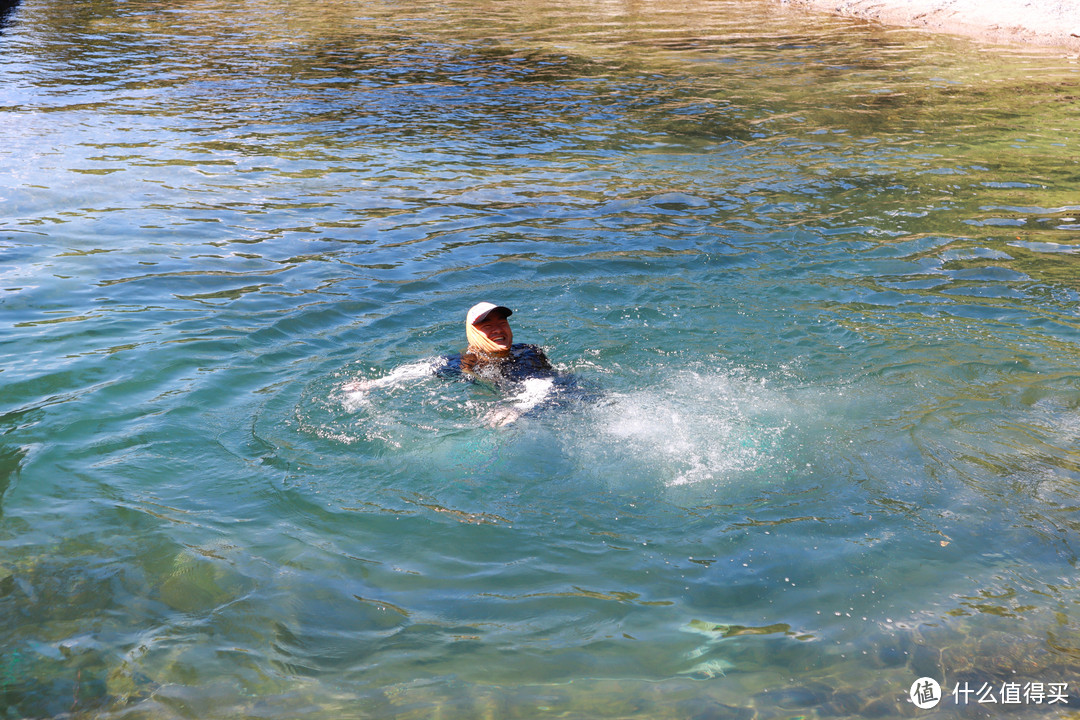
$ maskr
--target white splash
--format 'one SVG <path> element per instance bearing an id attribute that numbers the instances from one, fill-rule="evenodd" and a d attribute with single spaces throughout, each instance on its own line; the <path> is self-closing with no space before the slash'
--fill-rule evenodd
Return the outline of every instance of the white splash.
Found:
<path id="1" fill-rule="evenodd" d="M 791 425 L 792 396 L 765 380 L 737 371 L 709 370 L 682 370 L 663 377 L 650 388 L 611 396 L 592 412 L 592 432 L 579 432 L 576 439 L 587 461 L 598 466 L 633 468 L 632 472 L 643 478 L 659 479 L 670 487 L 727 479 L 736 474 L 758 470 L 775 461 L 785 433 Z"/>
<path id="2" fill-rule="evenodd" d="M 496 408 L 487 413 L 484 419 L 485 424 L 491 427 L 503 426 L 513 423 L 525 413 L 546 401 L 551 395 L 554 389 L 554 380 L 550 378 L 531 378 L 524 381 L 522 389 L 516 394 L 506 399 L 509 405 Z"/>
<path id="3" fill-rule="evenodd" d="M 372 390 L 383 389 L 391 389 L 429 378 L 433 375 L 437 367 L 436 360 L 425 360 L 399 366 L 385 376 L 377 378 L 358 378 L 343 385 L 341 389 L 343 391 L 342 404 L 346 412 L 353 413 L 369 402 L 369 395 Z"/>

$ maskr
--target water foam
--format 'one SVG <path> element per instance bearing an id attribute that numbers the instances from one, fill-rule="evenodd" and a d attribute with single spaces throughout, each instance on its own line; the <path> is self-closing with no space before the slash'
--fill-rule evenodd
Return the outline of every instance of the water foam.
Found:
<path id="1" fill-rule="evenodd" d="M 756 378 L 743 371 L 716 369 L 683 369 L 664 375 L 650 388 L 613 394 L 590 411 L 589 428 L 578 432 L 575 441 L 587 462 L 613 470 L 617 476 L 621 467 L 628 479 L 659 480 L 670 487 L 720 481 L 781 463 L 785 436 L 791 427 L 790 410 L 796 404 L 790 394 L 763 378 Z"/>

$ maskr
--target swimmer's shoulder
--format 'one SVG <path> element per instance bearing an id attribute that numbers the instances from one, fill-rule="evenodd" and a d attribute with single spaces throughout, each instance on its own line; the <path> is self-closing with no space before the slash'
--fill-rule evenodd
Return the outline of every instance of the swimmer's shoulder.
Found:
<path id="1" fill-rule="evenodd" d="M 464 354 L 459 353 L 451 355 L 439 357 L 433 364 L 433 373 L 438 376 L 443 377 L 454 377 L 458 376 L 463 372 L 464 366 Z"/>
<path id="2" fill-rule="evenodd" d="M 521 366 L 526 367 L 533 371 L 552 371 L 553 367 L 542 348 L 533 344 L 520 343 L 511 346 L 511 356 L 515 364 Z"/>
<path id="3" fill-rule="evenodd" d="M 461 353 L 440 357 L 435 365 L 433 373 L 441 377 L 463 378 L 472 381 L 474 373 L 484 366 L 482 359 L 474 353 L 466 351 Z"/>
<path id="4" fill-rule="evenodd" d="M 519 343 L 515 343 L 510 347 L 511 355 L 515 357 L 522 356 L 522 357 L 529 356 L 540 357 L 546 359 L 546 355 L 541 347 L 535 344 Z"/>

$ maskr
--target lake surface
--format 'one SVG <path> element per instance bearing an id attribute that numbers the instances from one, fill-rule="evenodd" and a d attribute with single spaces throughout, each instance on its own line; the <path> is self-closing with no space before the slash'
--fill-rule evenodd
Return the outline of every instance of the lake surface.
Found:
<path id="1" fill-rule="evenodd" d="M 1008 50 L 795 12 L 769 2 L 241 1 L 26 0 L 6 15 L 0 37 L 0 716 L 119 718 L 722 718 L 960 716 L 969 711 L 950 692 L 958 686 L 1067 683 L 1069 705 L 1080 705 L 1080 369 L 1080 152 L 1080 65 L 1053 52 Z M 512 306 L 516 341 L 537 343 L 589 392 L 498 427 L 487 421 L 516 398 L 417 371 L 404 382 L 357 395 L 347 383 L 382 378 L 462 349 L 464 311 L 480 299 Z M 907 699 L 913 680 L 934 677 L 947 695 L 935 711 L 917 711 Z M 1062 713 L 1049 699 L 1019 708 L 1038 718 Z"/>

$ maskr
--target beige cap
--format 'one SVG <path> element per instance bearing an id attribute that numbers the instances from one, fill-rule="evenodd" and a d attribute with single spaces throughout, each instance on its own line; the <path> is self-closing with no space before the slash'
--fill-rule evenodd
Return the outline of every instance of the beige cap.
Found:
<path id="1" fill-rule="evenodd" d="M 468 312 L 467 317 L 467 324 L 472 325 L 483 321 L 493 310 L 502 310 L 507 318 L 514 313 L 510 308 L 498 305 L 488 302 L 480 302 L 472 307 Z"/>

